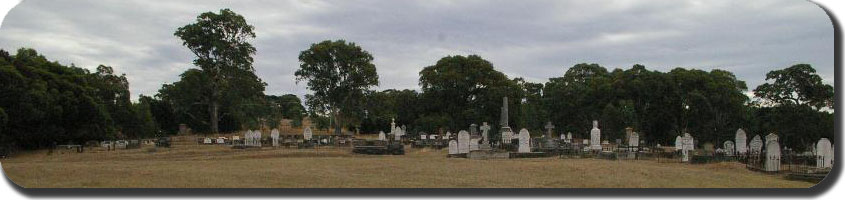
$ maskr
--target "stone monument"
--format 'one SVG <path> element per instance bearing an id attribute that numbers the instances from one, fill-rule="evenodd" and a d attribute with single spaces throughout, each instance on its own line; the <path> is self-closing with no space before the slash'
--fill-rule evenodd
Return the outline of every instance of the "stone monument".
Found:
<path id="1" fill-rule="evenodd" d="M 728 140 L 723 143 L 723 147 L 726 155 L 728 156 L 732 156 L 734 155 L 736 151 L 735 149 L 735 145 L 733 141 Z"/>
<path id="2" fill-rule="evenodd" d="M 279 134 L 280 134 L 278 129 L 273 129 L 271 132 L 271 134 L 272 146 L 275 147 L 279 146 L 278 140 L 279 138 Z"/>
<path id="3" fill-rule="evenodd" d="M 833 152 L 832 145 L 829 139 L 825 138 L 821 138 L 817 143 L 815 149 L 816 163 L 818 168 L 832 168 L 833 164 Z"/>
<path id="4" fill-rule="evenodd" d="M 530 134 L 528 130 L 524 128 L 522 129 L 521 129 L 518 135 L 519 142 L 518 151 L 518 152 L 522 153 L 526 153 L 531 152 L 530 141 Z"/>
<path id="5" fill-rule="evenodd" d="M 736 131 L 735 140 L 735 146 L 736 150 L 735 153 L 739 155 L 743 155 L 747 153 L 748 150 L 747 145 L 747 138 L 746 134 L 744 130 L 740 128 Z"/>
<path id="6" fill-rule="evenodd" d="M 470 149 L 470 137 L 469 133 L 463 130 L 458 132 L 458 149 L 459 153 L 469 153 Z"/>
<path id="7" fill-rule="evenodd" d="M 766 153 L 765 168 L 764 166 L 765 171 L 772 172 L 776 172 L 780 170 L 781 156 L 781 151 L 779 143 L 775 140 L 770 140 L 766 145 Z"/>
<path id="8" fill-rule="evenodd" d="M 311 140 L 313 136 L 313 135 L 312 131 L 310 127 L 306 127 L 303 132 L 303 136 L 304 140 Z"/>
<path id="9" fill-rule="evenodd" d="M 457 154 L 459 153 L 458 142 L 454 140 L 450 140 L 449 142 L 449 146 L 448 148 L 449 154 Z"/>
<path id="10" fill-rule="evenodd" d="M 598 121 L 594 120 L 592 124 L 593 124 L 593 128 L 591 129 L 590 136 L 591 134 L 590 143 L 590 149 L 593 150 L 602 150 L 601 141 L 601 132 L 599 128 L 598 127 Z"/>
<path id="11" fill-rule="evenodd" d="M 503 97 L 503 101 L 502 110 L 500 121 L 501 129 L 500 131 L 503 144 L 511 144 L 512 136 L 513 138 L 513 133 L 511 129 L 508 124 L 508 113 L 509 115 L 508 106 L 508 102 L 507 97 Z"/>
<path id="12" fill-rule="evenodd" d="M 749 144 L 749 154 L 754 154 L 758 155 L 762 152 L 763 142 L 760 136 L 759 135 L 755 135 L 752 139 Z"/>

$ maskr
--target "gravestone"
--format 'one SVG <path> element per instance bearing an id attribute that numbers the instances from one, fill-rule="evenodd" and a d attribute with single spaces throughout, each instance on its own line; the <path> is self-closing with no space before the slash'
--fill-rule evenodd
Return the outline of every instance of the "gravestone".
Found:
<path id="1" fill-rule="evenodd" d="M 225 139 L 223 138 L 217 138 L 216 141 L 217 144 L 225 144 Z"/>
<path id="2" fill-rule="evenodd" d="M 511 144 L 512 139 L 514 134 L 508 124 L 508 113 L 509 115 L 508 106 L 508 102 L 507 97 L 503 97 L 503 103 L 501 111 L 501 116 L 500 120 L 501 130 L 500 128 L 502 143 L 505 144 Z M 509 145 L 501 145 L 502 149 Z"/>
<path id="3" fill-rule="evenodd" d="M 545 136 L 546 140 L 546 144 L 544 146 L 548 147 L 552 147 L 557 146 L 554 140 L 553 133 L 554 135 L 554 131 L 552 130 L 556 127 L 550 122 L 552 121 L 548 121 L 544 128 L 546 129 L 546 133 Z"/>
<path id="4" fill-rule="evenodd" d="M 480 137 L 480 134 L 477 129 L 478 127 L 479 126 L 475 124 L 471 124 L 469 128 L 469 132 L 471 137 Z"/>
<path id="5" fill-rule="evenodd" d="M 568 132 L 566 136 L 565 142 L 570 143 L 572 142 L 572 136 L 571 132 Z"/>
<path id="6" fill-rule="evenodd" d="M 481 127 L 480 127 L 482 138 L 482 144 L 490 144 L 489 135 L 489 131 L 491 128 L 488 124 L 487 122 L 483 122 Z"/>
<path id="7" fill-rule="evenodd" d="M 386 137 L 384 132 L 382 131 L 380 131 L 378 136 L 378 140 L 382 141 L 386 141 Z"/>
<path id="8" fill-rule="evenodd" d="M 691 153 L 695 148 L 694 142 L 694 138 L 688 133 L 685 133 L 683 138 L 682 139 L 682 162 L 686 162 L 690 161 Z"/>
<path id="9" fill-rule="evenodd" d="M 675 143 L 674 143 L 676 151 L 679 151 L 683 149 L 683 141 L 681 136 L 676 136 Z"/>
<path id="10" fill-rule="evenodd" d="M 747 138 L 746 134 L 744 130 L 740 128 L 740 129 L 737 130 L 735 137 L 735 143 L 736 149 L 735 153 L 739 155 L 747 154 L 748 150 L 747 143 Z"/>
<path id="11" fill-rule="evenodd" d="M 271 135 L 272 145 L 273 147 L 277 147 L 279 144 L 278 139 L 279 141 L 279 130 L 275 129 L 274 129 L 272 130 L 271 131 Z"/>
<path id="12" fill-rule="evenodd" d="M 470 151 L 474 151 L 479 150 L 479 144 L 480 138 L 471 138 L 469 144 L 469 149 Z"/>
<path id="13" fill-rule="evenodd" d="M 428 139 L 433 140 L 437 140 L 438 135 L 433 134 L 429 134 L 431 135 L 428 135 Z"/>
<path id="14" fill-rule="evenodd" d="M 776 172 L 780 170 L 781 149 L 779 143 L 775 140 L 770 140 L 766 145 L 766 152 L 765 171 L 772 172 Z"/>
<path id="15" fill-rule="evenodd" d="M 447 139 L 451 139 L 451 134 L 452 136 L 451 132 L 447 131 L 445 138 Z"/>
<path id="16" fill-rule="evenodd" d="M 420 139 L 423 140 L 427 140 L 428 136 L 423 134 L 424 135 L 420 135 Z"/>
<path id="17" fill-rule="evenodd" d="M 733 141 L 728 140 L 723 143 L 723 148 L 725 152 L 725 154 L 729 156 L 733 156 L 735 153 L 735 145 Z"/>
<path id="18" fill-rule="evenodd" d="M 312 131 L 310 127 L 306 127 L 303 132 L 303 136 L 304 140 L 311 140 L 313 136 L 313 135 Z"/>
<path id="19" fill-rule="evenodd" d="M 815 149 L 816 163 L 818 168 L 832 168 L 833 164 L 833 151 L 831 141 L 826 138 L 821 138 L 817 143 Z"/>
<path id="20" fill-rule="evenodd" d="M 759 135 L 755 135 L 749 144 L 749 154 L 755 154 L 759 155 L 762 152 L 763 142 L 760 136 Z"/>
<path id="21" fill-rule="evenodd" d="M 518 151 L 518 152 L 523 153 L 531 152 L 530 141 L 530 134 L 528 130 L 524 128 L 522 129 L 521 129 L 518 135 L 519 142 Z"/>
<path id="22" fill-rule="evenodd" d="M 598 121 L 594 120 L 592 124 L 593 124 L 593 128 L 591 129 L 590 148 L 593 150 L 602 150 L 602 146 L 600 145 L 601 137 L 601 132 L 599 128 L 598 127 Z"/>
<path id="23" fill-rule="evenodd" d="M 470 136 L 468 132 L 463 130 L 460 130 L 458 134 L 458 147 L 459 153 L 469 153 L 470 149 Z"/>
<path id="24" fill-rule="evenodd" d="M 632 131 L 630 135 L 629 142 L 629 146 L 634 147 L 639 147 L 640 140 L 639 135 L 638 133 Z"/>
<path id="25" fill-rule="evenodd" d="M 203 143 L 206 144 L 212 144 L 212 139 L 210 138 L 204 138 Z"/>
<path id="26" fill-rule="evenodd" d="M 767 135 L 766 134 L 764 144 L 767 144 L 772 141 L 777 142 L 779 142 L 779 138 L 776 134 L 772 133 L 771 133 Z"/>
<path id="27" fill-rule="evenodd" d="M 261 139 L 263 136 L 260 130 L 255 130 L 257 131 L 254 131 L 253 139 L 254 145 L 252 146 L 260 147 L 262 146 L 261 141 Z"/>
<path id="28" fill-rule="evenodd" d="M 448 148 L 449 154 L 457 154 L 459 153 L 458 142 L 454 140 L 450 140 L 449 142 L 449 146 Z"/>

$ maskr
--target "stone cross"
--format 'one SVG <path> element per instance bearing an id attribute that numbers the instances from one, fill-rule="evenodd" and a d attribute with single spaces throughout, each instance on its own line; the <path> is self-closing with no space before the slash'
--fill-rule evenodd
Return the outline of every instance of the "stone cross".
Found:
<path id="1" fill-rule="evenodd" d="M 550 141 L 552 139 L 553 135 L 553 129 L 556 127 L 550 122 L 552 121 L 548 121 L 546 125 L 545 126 L 546 131 L 547 129 L 546 135 L 546 139 L 547 137 Z"/>
<path id="2" fill-rule="evenodd" d="M 483 140 L 482 143 L 487 144 L 491 143 L 490 142 L 489 137 L 489 131 L 491 128 L 488 124 L 487 122 L 483 122 L 482 126 L 480 128 Z"/>

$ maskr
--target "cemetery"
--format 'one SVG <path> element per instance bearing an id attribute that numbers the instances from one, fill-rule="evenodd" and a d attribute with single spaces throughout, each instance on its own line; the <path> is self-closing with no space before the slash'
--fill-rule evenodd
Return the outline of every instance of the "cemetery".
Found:
<path id="1" fill-rule="evenodd" d="M 401 49 L 400 56 L 423 48 L 428 54 L 451 53 L 465 46 L 466 39 L 487 39 L 483 37 L 438 35 L 439 43 L 417 48 L 415 42 L 406 42 L 385 48 L 383 39 L 398 38 L 385 31 L 386 38 L 371 37 L 359 42 L 329 39 L 312 43 L 294 38 L 256 40 L 256 32 L 275 37 L 300 37 L 299 30 L 263 32 L 272 28 L 254 27 L 249 20 L 227 7 L 216 11 L 203 12 L 194 19 L 186 18 L 159 22 L 190 22 L 166 26 L 167 42 L 136 53 L 151 56 L 127 59 L 114 69 L 106 63 L 93 67 L 52 61 L 32 49 L 20 46 L 16 53 L 0 49 L 0 95 L 0 103 L 0 158 L 5 175 L 14 183 L 26 188 L 484 188 L 809 188 L 825 179 L 835 165 L 835 97 L 827 67 L 818 71 L 809 64 L 799 63 L 762 73 L 753 70 L 727 71 L 738 68 L 721 61 L 695 65 L 710 56 L 682 63 L 700 68 L 670 67 L 679 64 L 656 59 L 680 47 L 660 43 L 658 55 L 641 58 L 645 63 L 663 63 L 668 66 L 647 66 L 633 63 L 630 68 L 607 68 L 595 63 L 567 63 L 574 60 L 609 56 L 602 51 L 590 56 L 547 51 L 533 46 L 511 46 L 508 53 L 495 53 L 496 48 L 467 46 L 459 51 L 498 56 L 490 60 L 478 55 L 448 55 L 422 63 L 416 57 L 378 57 L 369 53 Z M 624 52 L 656 48 L 650 44 L 613 46 L 620 41 L 638 41 L 641 34 L 606 32 L 582 38 L 587 43 L 544 40 L 572 30 L 552 33 L 537 32 L 539 47 L 575 44 L 590 47 L 597 41 Z M 154 70 L 133 68 L 135 59 L 179 68 Z M 164 75 L 154 83 L 136 84 L 147 71 L 157 71 Z M 331 32 L 333 37 L 348 37 L 343 25 L 328 29 L 314 28 L 315 32 Z M 78 45 L 68 45 L 69 51 L 122 53 L 93 48 L 72 49 Z M 400 68 L 375 69 L 386 61 L 403 63 Z M 257 56 L 256 52 L 272 45 L 272 56 Z M 286 43 L 254 47 L 252 42 L 282 41 Z M 268 64 L 297 67 L 268 72 Z M 755 66 L 771 65 L 743 60 L 727 62 Z M 309 44 L 305 49 L 290 50 L 287 44 Z M 741 78 L 765 76 L 765 80 L 745 81 Z M 520 41 L 502 40 L 490 44 L 512 44 Z M 535 68 L 521 72 L 522 62 Z M 105 37 L 104 44 L 123 41 Z M 298 56 L 274 54 L 299 51 Z M 87 57 L 85 64 L 102 61 Z M 686 34 L 666 34 L 684 39 Z M 714 49 L 722 53 L 735 53 L 724 49 Z M 80 59 L 66 54 L 62 59 Z M 303 25 L 294 29 L 313 29 Z"/>

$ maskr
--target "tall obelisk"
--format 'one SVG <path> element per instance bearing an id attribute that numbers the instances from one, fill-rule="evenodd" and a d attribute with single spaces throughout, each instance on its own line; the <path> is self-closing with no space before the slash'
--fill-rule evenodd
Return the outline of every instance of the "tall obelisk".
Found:
<path id="1" fill-rule="evenodd" d="M 512 131 L 508 124 L 508 104 L 507 97 L 503 97 L 503 103 L 501 116 L 500 121 L 500 123 L 502 127 L 500 131 L 503 145 L 504 144 L 510 144 L 513 136 L 513 132 Z M 503 149 L 506 146 L 502 145 Z"/>

